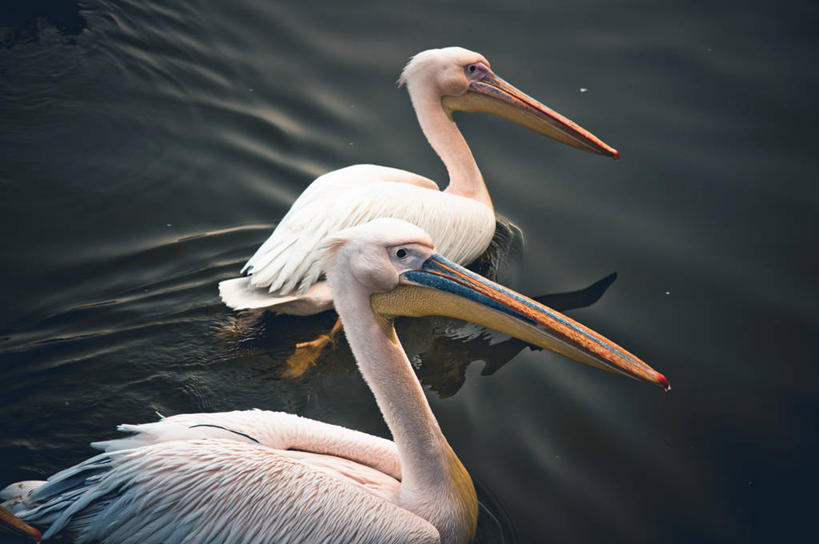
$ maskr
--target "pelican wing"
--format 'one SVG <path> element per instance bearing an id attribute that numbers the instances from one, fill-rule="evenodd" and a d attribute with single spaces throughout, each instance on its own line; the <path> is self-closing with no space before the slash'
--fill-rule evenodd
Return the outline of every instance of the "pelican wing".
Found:
<path id="1" fill-rule="evenodd" d="M 396 480 L 401 480 L 401 470 L 397 449 L 394 442 L 365 433 L 287 413 L 257 410 L 227 412 L 183 414 L 167 417 L 153 423 L 133 425 L 126 424 L 118 426 L 118 430 L 133 434 L 125 438 L 93 443 L 92 447 L 109 452 L 180 440 L 211 439 L 231 440 L 247 444 L 256 444 L 279 450 L 296 450 L 309 453 L 327 455 L 352 461 L 376 470 Z"/>
<path id="2" fill-rule="evenodd" d="M 469 199 L 434 190 L 437 186 L 429 180 L 400 170 L 368 165 L 361 165 L 331 172 L 315 180 L 296 201 L 269 238 L 245 265 L 242 272 L 249 276 L 249 288 L 262 289 L 278 297 L 304 293 L 322 276 L 320 248 L 325 238 L 340 230 L 381 217 L 399 218 L 418 225 L 429 233 L 440 253 L 459 263 L 467 263 L 476 258 L 485 250 L 491 240 L 495 226 L 494 213 L 489 207 Z"/>
<path id="3" fill-rule="evenodd" d="M 370 491 L 366 469 L 351 478 L 329 466 L 311 465 L 308 459 L 263 446 L 234 440 L 208 439 L 163 442 L 132 449 L 117 450 L 101 454 L 55 475 L 35 492 L 36 507 L 15 513 L 34 526 L 47 527 L 44 539 L 63 533 L 77 542 L 115 542 L 125 544 L 224 542 L 229 543 L 304 542 L 439 542 L 438 532 L 430 523 Z"/>

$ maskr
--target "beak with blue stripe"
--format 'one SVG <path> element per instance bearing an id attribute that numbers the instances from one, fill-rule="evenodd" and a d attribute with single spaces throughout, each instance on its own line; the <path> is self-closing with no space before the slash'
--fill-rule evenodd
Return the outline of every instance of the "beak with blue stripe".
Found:
<path id="1" fill-rule="evenodd" d="M 451 317 L 475 323 L 512 336 L 530 344 L 556 352 L 580 362 L 605 370 L 655 384 L 666 390 L 670 389 L 668 380 L 637 357 L 605 337 L 560 313 L 468 270 L 438 255 L 432 255 L 419 269 L 407 271 L 401 274 L 398 287 L 390 292 L 371 295 L 371 303 L 375 312 L 387 318 L 402 316 L 420 317 L 432 315 Z"/>

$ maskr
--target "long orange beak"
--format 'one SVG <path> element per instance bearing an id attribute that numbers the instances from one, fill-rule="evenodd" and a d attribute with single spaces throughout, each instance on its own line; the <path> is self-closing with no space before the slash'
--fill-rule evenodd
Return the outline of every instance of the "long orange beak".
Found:
<path id="1" fill-rule="evenodd" d="M 574 122 L 527 95 L 490 71 L 482 79 L 470 82 L 468 91 L 463 96 L 445 96 L 442 101 L 445 109 L 449 111 L 486 112 L 500 116 L 568 145 L 589 152 L 619 159 L 619 152 Z"/>
<path id="2" fill-rule="evenodd" d="M 40 542 L 42 538 L 40 531 L 32 527 L 10 512 L 6 509 L 0 506 L 0 532 L 9 533 L 28 538 L 36 542 Z"/>
<path id="3" fill-rule="evenodd" d="M 470 271 L 435 254 L 425 262 L 421 269 L 407 271 L 400 276 L 399 286 L 391 292 L 373 295 L 370 300 L 374 310 L 382 315 L 419 317 L 429 315 L 447 316 L 479 324 L 509 335 L 529 343 L 564 355 L 574 360 L 605 370 L 648 382 L 669 390 L 670 386 L 666 378 L 630 352 L 596 332 L 552 309 Z"/>

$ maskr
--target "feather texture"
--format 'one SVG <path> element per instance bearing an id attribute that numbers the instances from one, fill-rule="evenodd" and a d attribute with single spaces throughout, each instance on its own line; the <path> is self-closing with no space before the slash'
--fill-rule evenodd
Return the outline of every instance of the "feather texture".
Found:
<path id="1" fill-rule="evenodd" d="M 184 414 L 167 417 L 157 422 L 137 425 L 125 424 L 118 426 L 118 430 L 132 434 L 128 437 L 93 443 L 92 447 L 107 452 L 129 449 L 178 440 L 213 439 L 231 440 L 250 444 L 254 443 L 274 449 L 307 451 L 346 458 L 371 467 L 384 473 L 397 480 L 401 479 L 400 463 L 394 442 L 368 434 L 288 413 L 257 410 L 227 412 Z"/>
<path id="2" fill-rule="evenodd" d="M 47 526 L 45 540 L 63 532 L 79 543 L 92 542 L 130 544 L 202 542 L 245 543 L 290 542 L 439 542 L 437 530 L 428 522 L 373 493 L 370 472 L 350 463 L 347 467 L 356 477 L 346 476 L 331 463 L 326 466 L 313 464 L 307 455 L 276 450 L 260 445 L 222 439 L 199 439 L 167 442 L 101 454 L 53 476 L 36 491 L 37 507 L 15 513 L 32 525 Z"/>
<path id="3" fill-rule="evenodd" d="M 234 290 L 259 291 L 278 297 L 302 295 L 321 278 L 321 243 L 330 236 L 346 228 L 365 223 L 380 217 L 399 218 L 419 226 L 429 233 L 440 253 L 458 263 L 467 263 L 477 258 L 489 245 L 495 228 L 495 217 L 491 208 L 474 200 L 439 191 L 433 181 L 402 170 L 371 165 L 356 165 L 329 173 L 316 179 L 296 201 L 269 238 L 261 246 L 241 270 L 250 278 L 245 284 L 238 284 L 232 279 L 219 285 L 224 298 L 231 307 L 230 300 L 237 298 Z"/>
<path id="4" fill-rule="evenodd" d="M 133 434 L 128 437 L 92 444 L 105 452 L 52 476 L 47 482 L 26 483 L 24 501 L 14 484 L 1 492 L 10 510 L 30 524 L 46 528 L 45 539 L 65 533 L 79 543 L 99 541 L 103 543 L 268 542 L 439 542 L 438 531 L 427 521 L 394 504 L 402 474 L 394 442 L 290 414 L 257 410 L 208 414 L 184 414 L 141 425 L 120 425 L 119 430 Z"/>

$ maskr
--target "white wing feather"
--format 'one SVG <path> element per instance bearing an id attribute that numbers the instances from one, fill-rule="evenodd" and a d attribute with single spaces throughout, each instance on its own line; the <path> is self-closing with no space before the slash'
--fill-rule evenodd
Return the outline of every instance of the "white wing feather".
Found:
<path id="1" fill-rule="evenodd" d="M 401 471 L 397 448 L 393 441 L 334 425 L 288 413 L 256 410 L 230 412 L 182 414 L 168 417 L 156 422 L 136 425 L 126 424 L 118 426 L 118 430 L 133 434 L 124 438 L 92 443 L 92 447 L 108 452 L 139 447 L 172 441 L 214 438 L 232 440 L 249 444 L 254 443 L 280 450 L 296 450 L 345 458 L 373 468 L 397 480 L 401 480 Z"/>
<path id="2" fill-rule="evenodd" d="M 257 289 L 252 286 L 250 277 L 243 276 L 219 282 L 219 294 L 224 303 L 235 310 L 259 308 L 266 308 L 277 313 L 301 316 L 314 315 L 332 309 L 333 303 L 331 292 L 326 281 L 320 281 L 312 285 L 302 294 L 279 296 L 272 295 L 264 288 Z"/>
<path id="3" fill-rule="evenodd" d="M 295 456 L 257 444 L 248 444 L 232 440 L 210 439 L 165 442 L 101 454 L 53 476 L 37 492 L 38 506 L 16 514 L 34 526 L 49 526 L 43 537 L 47 539 L 64 531 L 78 543 L 95 542 L 125 544 L 315 542 L 439 542 L 438 532 L 429 522 L 372 493 L 363 485 L 321 466 L 312 466 Z"/>
<path id="4" fill-rule="evenodd" d="M 397 449 L 392 441 L 290 414 L 256 410 L 219 413 L 183 414 L 142 425 L 122 425 L 118 428 L 134 435 L 91 445 L 106 452 L 37 483 L 24 502 L 15 502 L 13 512 L 32 525 L 46 527 L 46 539 L 63 531 L 79 542 L 155 543 L 242 542 L 439 542 L 438 531 L 427 521 L 395 505 L 401 472 Z"/>
<path id="5" fill-rule="evenodd" d="M 329 173 L 316 179 L 299 197 L 270 237 L 245 265 L 242 272 L 249 275 L 251 288 L 264 289 L 277 297 L 303 293 L 321 278 L 320 244 L 328 236 L 340 230 L 381 217 L 396 217 L 418 225 L 429 233 L 439 253 L 458 263 L 467 264 L 479 256 L 489 245 L 495 228 L 495 217 L 491 208 L 473 200 L 438 191 L 434 182 L 402 170 L 368 165 L 358 165 Z"/>

